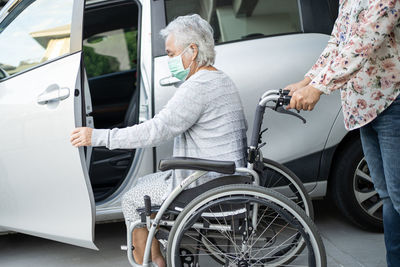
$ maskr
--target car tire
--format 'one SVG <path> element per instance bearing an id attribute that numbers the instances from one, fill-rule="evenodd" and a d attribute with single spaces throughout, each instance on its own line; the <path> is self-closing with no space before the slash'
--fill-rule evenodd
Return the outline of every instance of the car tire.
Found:
<path id="1" fill-rule="evenodd" d="M 363 154 L 360 138 L 353 139 L 346 143 L 338 153 L 334 156 L 331 172 L 329 191 L 329 195 L 340 211 L 353 223 L 363 229 L 373 231 L 383 231 L 382 216 L 382 202 L 375 190 L 369 174 L 369 170 Z"/>

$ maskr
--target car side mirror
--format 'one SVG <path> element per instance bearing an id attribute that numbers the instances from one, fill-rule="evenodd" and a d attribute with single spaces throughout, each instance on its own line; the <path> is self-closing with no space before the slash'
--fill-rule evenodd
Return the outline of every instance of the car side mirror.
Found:
<path id="1" fill-rule="evenodd" d="M 168 76 L 170 77 L 167 77 L 160 79 L 159 84 L 162 86 L 168 86 L 176 84 L 182 81 L 180 81 L 180 80 L 172 76 Z"/>

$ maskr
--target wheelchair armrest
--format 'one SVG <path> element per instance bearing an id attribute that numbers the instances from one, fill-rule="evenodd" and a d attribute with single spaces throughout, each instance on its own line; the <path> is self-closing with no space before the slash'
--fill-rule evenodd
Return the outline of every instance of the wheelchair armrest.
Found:
<path id="1" fill-rule="evenodd" d="M 231 161 L 219 161 L 202 159 L 182 157 L 173 157 L 173 158 L 161 160 L 159 163 L 159 170 L 164 171 L 174 169 L 183 169 L 194 170 L 211 171 L 226 174 L 234 174 L 236 170 L 235 162 Z"/>

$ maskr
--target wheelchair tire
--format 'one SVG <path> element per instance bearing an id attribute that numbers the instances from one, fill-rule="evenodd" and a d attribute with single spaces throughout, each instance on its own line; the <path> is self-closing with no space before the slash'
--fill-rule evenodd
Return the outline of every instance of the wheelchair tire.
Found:
<path id="1" fill-rule="evenodd" d="M 269 159 L 263 158 L 263 170 L 260 176 L 261 182 L 261 186 L 275 190 L 289 198 L 293 201 L 304 210 L 307 215 L 312 219 L 314 219 L 314 212 L 312 202 L 310 197 L 308 193 L 301 180 L 289 169 L 285 166 L 279 163 Z M 286 188 L 285 191 L 278 189 L 274 189 L 276 183 L 282 182 L 290 187 Z"/>
<path id="2" fill-rule="evenodd" d="M 229 185 L 219 187 L 202 194 L 188 204 L 177 218 L 169 236 L 167 254 L 167 266 L 176 267 L 185 267 L 180 262 L 181 255 L 179 255 L 180 248 L 195 244 L 199 262 L 195 266 L 210 265 L 203 262 L 211 255 L 218 258 L 217 263 L 222 265 L 211 265 L 213 266 L 284 266 L 289 263 L 293 267 L 298 261 L 300 265 L 326 267 L 326 255 L 323 243 L 313 222 L 298 205 L 276 191 L 258 186 L 250 185 Z M 256 231 L 248 223 L 252 216 L 250 207 L 254 208 L 256 203 L 262 215 L 257 218 Z M 207 236 L 214 236 L 220 237 L 217 241 L 209 241 Z M 220 242 L 232 243 L 232 252 L 229 246 Z M 208 244 L 204 244 L 204 239 L 208 240 Z M 265 255 L 259 255 L 263 250 Z M 231 206 L 231 210 L 225 208 Z M 213 249 L 207 249 L 211 245 Z M 261 235 L 255 237 L 256 233 Z M 236 236 L 243 239 L 236 239 Z M 197 234 L 201 238 L 196 238 Z"/>

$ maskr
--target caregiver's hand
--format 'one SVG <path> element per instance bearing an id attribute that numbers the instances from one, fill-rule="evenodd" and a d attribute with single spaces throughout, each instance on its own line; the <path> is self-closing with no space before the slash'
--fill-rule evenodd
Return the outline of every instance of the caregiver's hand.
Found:
<path id="1" fill-rule="evenodd" d="M 323 92 L 315 88 L 310 85 L 307 86 L 300 89 L 299 89 L 293 93 L 290 103 L 287 107 L 287 109 L 293 109 L 311 111 L 319 100 L 322 93 Z"/>
<path id="2" fill-rule="evenodd" d="M 290 90 L 290 91 L 289 95 L 293 95 L 294 92 L 306 86 L 312 81 L 311 78 L 307 77 L 306 76 L 303 80 L 296 83 L 291 84 L 285 87 L 284 90 Z"/>
<path id="3" fill-rule="evenodd" d="M 71 138 L 70 140 L 73 146 L 77 147 L 86 146 L 91 146 L 91 140 L 93 128 L 84 127 L 80 127 L 75 129 L 74 129 L 72 133 L 71 134 Z"/>

